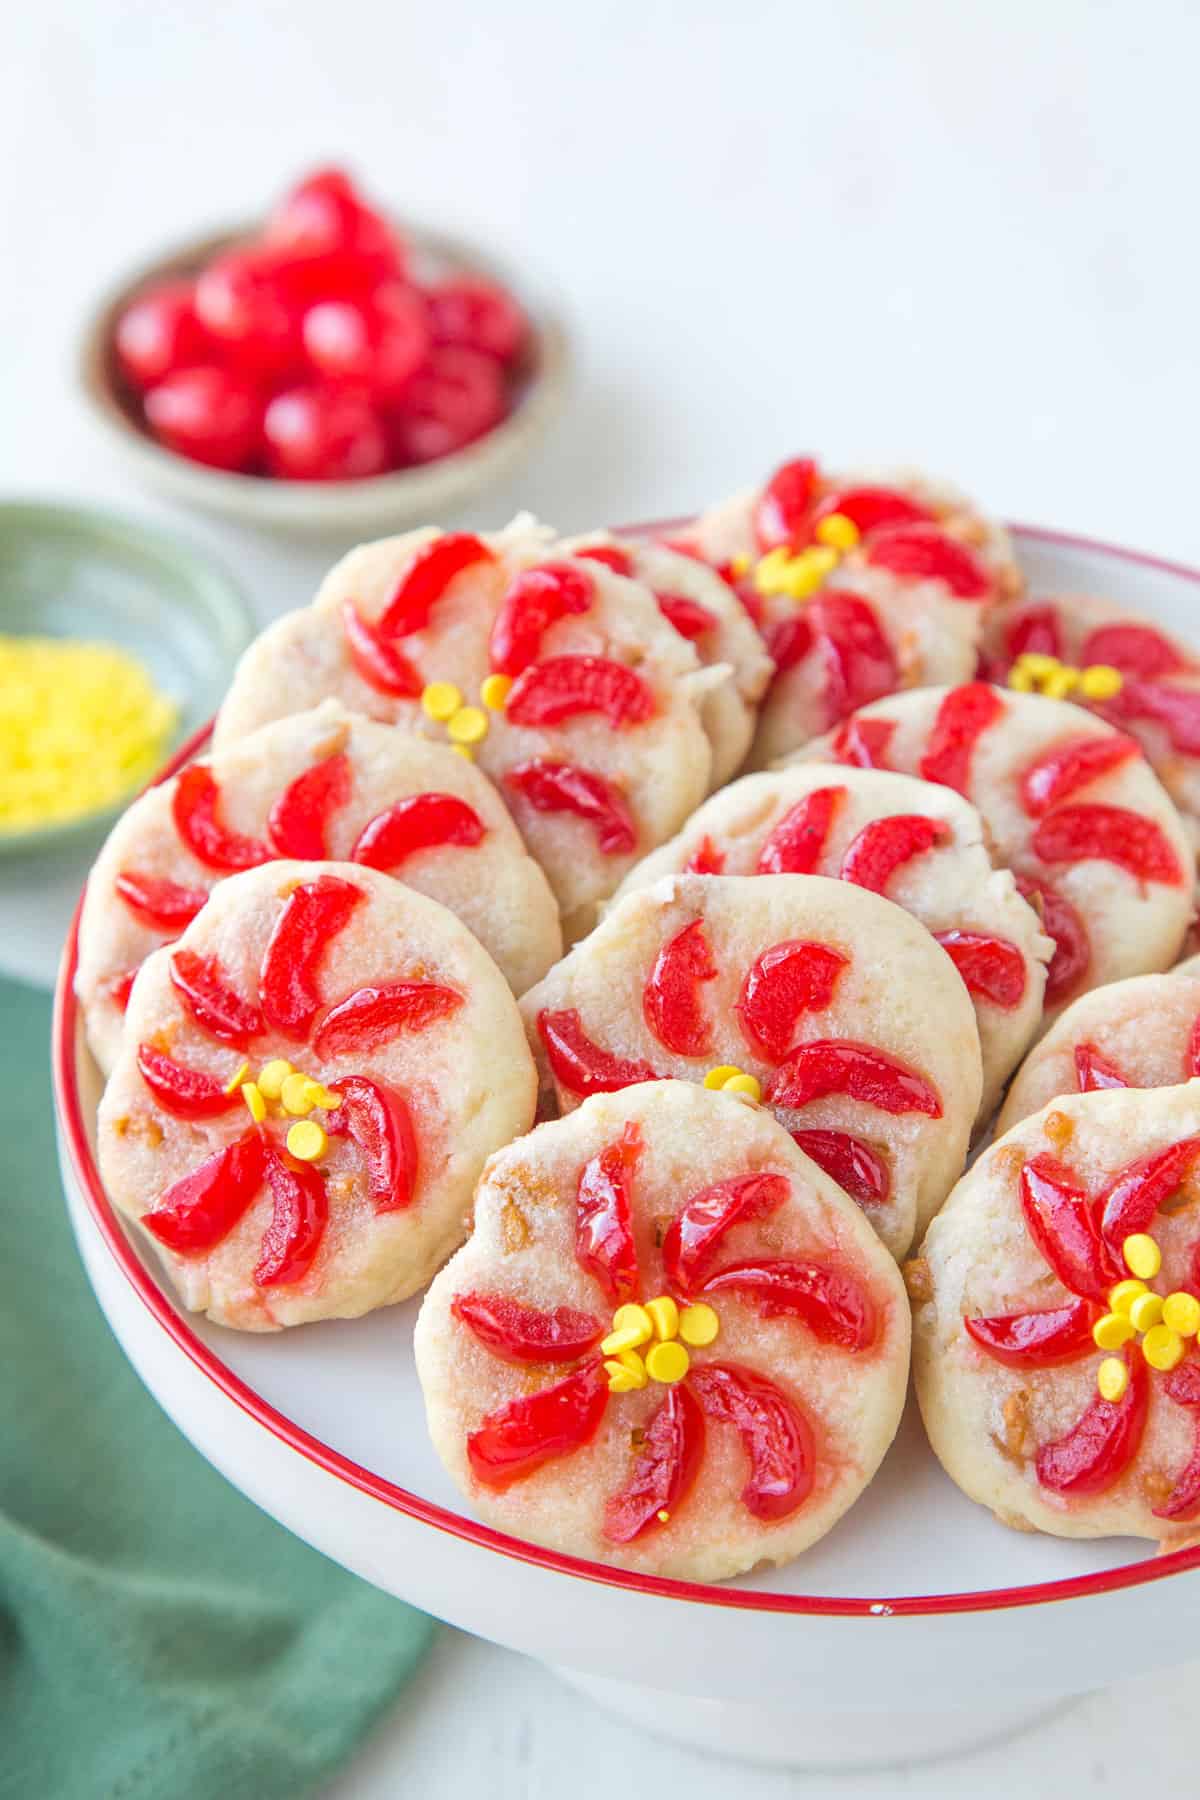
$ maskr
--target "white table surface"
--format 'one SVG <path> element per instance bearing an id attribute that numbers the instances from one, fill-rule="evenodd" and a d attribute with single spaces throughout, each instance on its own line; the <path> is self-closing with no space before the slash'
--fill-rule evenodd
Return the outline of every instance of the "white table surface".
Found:
<path id="1" fill-rule="evenodd" d="M 290 175 L 318 158 L 344 157 L 395 207 L 493 243 L 562 300 L 577 331 L 578 373 L 571 412 L 528 475 L 452 522 L 491 525 L 525 504 L 566 529 L 684 510 L 756 477 L 789 452 L 817 447 L 829 460 L 911 460 L 956 478 L 1005 516 L 1048 522 L 1200 563 L 1194 412 L 1200 384 L 1200 250 L 1195 199 L 1200 12 L 1186 0 L 1114 8 L 1083 0 L 828 5 L 630 0 L 477 2 L 264 0 L 263 5 L 44 0 L 6 15 L 0 71 L 0 494 L 107 501 L 171 524 L 218 555 L 242 580 L 261 619 L 305 600 L 339 546 L 298 545 L 177 513 L 132 489 L 86 422 L 73 388 L 73 337 L 91 295 L 158 244 L 255 212 Z M 730 1769 L 633 1736 L 520 1658 L 448 1633 L 389 1724 L 330 1792 L 341 1800 L 422 1794 L 550 1795 L 611 1796 L 637 1766 L 640 1790 L 724 1794 Z M 767 1772 L 734 1777 L 745 1794 L 940 1795 L 1148 1790 L 1194 1768 L 1196 1669 L 1084 1706 L 1016 1745 L 919 1773 L 804 1780 Z M 0 966 L 49 980 L 79 868 L 0 873 Z"/>

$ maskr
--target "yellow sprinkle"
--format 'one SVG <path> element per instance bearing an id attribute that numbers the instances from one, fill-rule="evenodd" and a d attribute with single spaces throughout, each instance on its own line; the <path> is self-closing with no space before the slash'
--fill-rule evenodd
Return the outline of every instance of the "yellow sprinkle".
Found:
<path id="1" fill-rule="evenodd" d="M 1176 1367 L 1185 1354 L 1186 1346 L 1182 1336 L 1166 1324 L 1155 1324 L 1142 1339 L 1142 1352 L 1150 1366 L 1162 1372 L 1168 1372 Z"/>
<path id="2" fill-rule="evenodd" d="M 1064 699 L 1077 687 L 1079 680 L 1079 672 L 1075 669 L 1064 665 L 1043 678 L 1041 684 L 1041 691 L 1047 698 Z"/>
<path id="3" fill-rule="evenodd" d="M 1117 1402 L 1123 1397 L 1129 1382 L 1129 1371 L 1124 1361 L 1115 1357 L 1107 1357 L 1100 1363 L 1097 1373 L 1097 1386 L 1102 1397 L 1109 1402 Z"/>
<path id="4" fill-rule="evenodd" d="M 1035 688 L 1035 679 L 1029 671 L 1021 668 L 1019 664 L 1013 666 L 1008 678 L 1008 685 L 1012 691 L 1031 693 Z"/>
<path id="5" fill-rule="evenodd" d="M 730 571 L 735 579 L 741 579 L 748 573 L 753 560 L 748 552 L 738 552 L 730 559 Z"/>
<path id="6" fill-rule="evenodd" d="M 856 547 L 860 540 L 860 532 L 854 521 L 845 514 L 834 512 L 821 519 L 816 526 L 815 535 L 819 542 L 842 552 L 846 552 Z"/>
<path id="7" fill-rule="evenodd" d="M 1159 1295 L 1149 1292 L 1134 1301 L 1130 1309 L 1129 1316 L 1136 1330 L 1140 1333 L 1149 1331 L 1161 1321 L 1163 1312 L 1163 1301 Z"/>
<path id="8" fill-rule="evenodd" d="M 1109 665 L 1097 664 L 1086 667 L 1081 671 L 1079 683 L 1080 692 L 1086 698 L 1094 700 L 1110 699 L 1120 692 L 1123 686 L 1123 677 L 1119 670 Z"/>
<path id="9" fill-rule="evenodd" d="M 480 698 L 485 707 L 495 711 L 502 711 L 505 705 L 513 684 L 513 677 L 500 673 L 493 673 L 486 677 L 480 686 Z"/>
<path id="10" fill-rule="evenodd" d="M 327 1110 L 334 1110 L 342 1104 L 342 1095 L 319 1084 L 313 1083 L 318 1091 L 313 1104 Z"/>
<path id="11" fill-rule="evenodd" d="M 302 1117 L 310 1111 L 313 1103 L 309 1096 L 309 1090 L 312 1085 L 310 1078 L 299 1072 L 292 1072 L 283 1079 L 280 1092 L 280 1098 L 285 1112 L 293 1116 Z"/>
<path id="12" fill-rule="evenodd" d="M 250 1066 L 248 1061 L 244 1060 L 225 1085 L 223 1090 L 226 1095 L 231 1095 L 243 1086 L 249 1073 Z"/>
<path id="13" fill-rule="evenodd" d="M 721 1065 L 707 1071 L 703 1081 L 704 1087 L 713 1090 L 722 1089 L 727 1081 L 741 1074 L 741 1070 L 736 1065 Z"/>
<path id="14" fill-rule="evenodd" d="M 740 1072 L 723 1083 L 722 1092 L 744 1095 L 757 1102 L 761 1100 L 761 1085 L 758 1079 L 751 1074 Z"/>
<path id="15" fill-rule="evenodd" d="M 1017 660 L 1015 667 L 1026 672 L 1036 680 L 1040 680 L 1054 674 L 1064 666 L 1059 659 L 1046 653 L 1034 652 L 1024 652 Z"/>
<path id="16" fill-rule="evenodd" d="M 1103 1350 L 1115 1350 L 1120 1348 L 1136 1335 L 1134 1326 L 1128 1316 L 1113 1312 L 1105 1315 L 1094 1324 L 1092 1334 L 1096 1346 Z"/>
<path id="17" fill-rule="evenodd" d="M 429 718 L 438 722 L 448 721 L 462 706 L 462 696 L 460 691 L 454 684 L 447 682 L 432 682 L 425 687 L 421 696 L 421 704 L 424 711 Z"/>
<path id="18" fill-rule="evenodd" d="M 306 1110 L 310 1111 L 315 1107 L 323 1105 L 322 1096 L 324 1090 L 321 1083 L 311 1078 L 306 1077 L 305 1082 L 304 1095 L 306 1103 Z"/>
<path id="19" fill-rule="evenodd" d="M 662 1523 L 668 1523 L 671 1515 L 667 1509 L 659 1509 L 656 1515 L 657 1519 Z"/>
<path id="20" fill-rule="evenodd" d="M 453 752 L 465 760 L 473 763 L 475 759 L 474 751 L 469 745 L 454 743 L 449 746 Z"/>
<path id="21" fill-rule="evenodd" d="M 318 1160 L 328 1150 L 329 1142 L 327 1135 L 319 1123 L 310 1119 L 304 1119 L 291 1126 L 287 1134 L 286 1142 L 289 1152 L 299 1160 L 310 1162 Z"/>
<path id="22" fill-rule="evenodd" d="M 694 1347 L 703 1347 L 713 1343 L 719 1332 L 719 1320 L 714 1308 L 704 1303 L 695 1303 L 684 1308 L 679 1317 L 679 1336 L 685 1343 Z"/>
<path id="23" fill-rule="evenodd" d="M 646 1371 L 651 1379 L 667 1384 L 675 1384 L 686 1375 L 690 1366 L 690 1359 L 687 1351 L 681 1343 L 674 1341 L 654 1344 L 647 1354 L 645 1360 Z"/>
<path id="24" fill-rule="evenodd" d="M 241 1094 L 253 1120 L 257 1123 L 261 1123 L 266 1116 L 267 1109 L 265 1100 L 259 1087 L 255 1083 L 251 1082 L 241 1085 Z"/>
<path id="25" fill-rule="evenodd" d="M 653 1325 L 649 1314 L 643 1306 L 635 1303 L 628 1303 L 618 1308 L 612 1316 L 612 1330 L 621 1331 L 634 1326 L 642 1333 L 641 1342 L 647 1342 L 653 1334 Z"/>
<path id="26" fill-rule="evenodd" d="M 621 1352 L 635 1349 L 649 1340 L 652 1331 L 643 1332 L 635 1325 L 629 1325 L 622 1329 L 613 1331 L 602 1340 L 600 1348 L 604 1356 L 619 1356 Z"/>
<path id="27" fill-rule="evenodd" d="M 1200 1330 L 1200 1302 L 1190 1293 L 1175 1291 L 1165 1298 L 1163 1308 L 1163 1323 L 1184 1337 L 1194 1337 Z"/>
<path id="28" fill-rule="evenodd" d="M 283 1083 L 294 1072 L 291 1063 L 283 1059 L 273 1059 L 266 1064 L 260 1072 L 258 1078 L 258 1089 L 267 1100 L 278 1100 L 281 1094 Z"/>
<path id="29" fill-rule="evenodd" d="M 1145 1283 L 1135 1279 L 1127 1279 L 1115 1285 L 1109 1292 L 1108 1300 L 1111 1311 L 1128 1316 L 1132 1304 L 1147 1291 Z"/>
<path id="30" fill-rule="evenodd" d="M 628 1369 L 620 1361 L 610 1360 L 604 1362 L 603 1366 L 608 1377 L 609 1391 L 615 1393 L 630 1392 L 646 1385 L 645 1378 L 639 1381 L 634 1373 Z"/>
<path id="31" fill-rule="evenodd" d="M 651 1300 L 646 1304 L 646 1311 L 650 1315 L 656 1337 L 663 1341 L 674 1339 L 679 1330 L 679 1309 L 673 1298 L 664 1294 Z"/>
<path id="32" fill-rule="evenodd" d="M 786 546 L 780 546 L 770 551 L 756 562 L 754 573 L 754 586 L 759 593 L 768 596 L 780 591 L 779 585 L 789 564 L 792 560 L 791 554 Z"/>
<path id="33" fill-rule="evenodd" d="M 1159 1247 L 1153 1238 L 1144 1233 L 1134 1233 L 1124 1239 L 1122 1251 L 1127 1266 L 1133 1275 L 1144 1280 L 1152 1279 L 1161 1271 L 1162 1257 Z"/>
<path id="34" fill-rule="evenodd" d="M 447 732 L 453 743 L 474 745 L 486 738 L 489 728 L 488 714 L 479 708 L 471 706 L 463 706 L 457 710 L 447 725 Z"/>

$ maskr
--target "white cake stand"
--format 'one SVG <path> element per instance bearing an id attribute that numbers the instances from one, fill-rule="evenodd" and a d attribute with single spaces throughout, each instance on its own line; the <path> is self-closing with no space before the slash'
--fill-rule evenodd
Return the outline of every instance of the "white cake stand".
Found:
<path id="1" fill-rule="evenodd" d="M 692 1745 L 767 1762 L 829 1766 L 888 1763 L 950 1752 L 1018 1730 L 1094 1687 L 1194 1656 L 1200 1544 L 1158 1558 L 1141 1540 L 1073 1542 L 1007 1531 L 961 1495 L 939 1469 L 912 1414 L 869 1491 L 830 1535 L 791 1566 L 716 1587 L 644 1577 L 553 1553 L 498 1533 L 470 1518 L 429 1446 L 410 1347 L 416 1302 L 359 1321 L 328 1324 L 271 1337 L 247 1336 L 186 1318 L 177 1310 L 150 1250 L 114 1215 L 97 1174 L 92 1145 L 100 1079 L 84 1045 L 72 993 L 74 930 L 66 948 L 54 1021 L 54 1081 L 62 1168 L 71 1215 L 88 1275 L 115 1334 L 152 1394 L 200 1451 L 251 1499 L 312 1545 L 378 1586 L 463 1629 L 537 1657 L 625 1719 Z M 1044 531 L 1020 529 L 1016 538 L 1034 590 L 1112 594 L 1186 634 L 1200 608 L 1200 574 L 1148 558 Z"/>

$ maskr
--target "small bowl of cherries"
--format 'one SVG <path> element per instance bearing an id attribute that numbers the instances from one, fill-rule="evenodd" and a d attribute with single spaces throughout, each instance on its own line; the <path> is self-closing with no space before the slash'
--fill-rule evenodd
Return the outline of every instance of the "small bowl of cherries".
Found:
<path id="1" fill-rule="evenodd" d="M 331 534 L 396 528 L 465 500 L 514 466 L 542 435 L 562 400 L 566 366 L 565 336 L 555 320 L 529 303 L 487 256 L 436 231 L 399 225 L 367 199 L 344 170 L 324 167 L 294 184 L 258 229 L 229 231 L 191 243 L 135 273 L 97 309 L 86 330 L 80 373 L 94 412 L 137 475 L 177 499 L 257 524 Z"/>

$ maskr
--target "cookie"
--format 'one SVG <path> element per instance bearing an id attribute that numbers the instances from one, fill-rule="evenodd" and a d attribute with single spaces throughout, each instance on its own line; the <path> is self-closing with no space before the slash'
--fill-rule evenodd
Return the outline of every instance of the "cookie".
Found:
<path id="1" fill-rule="evenodd" d="M 528 855 L 507 811 L 484 775 L 448 749 L 351 714 L 332 699 L 314 710 L 273 722 L 141 795 L 116 824 L 91 873 L 80 923 L 76 984 L 91 1048 L 103 1071 L 111 1070 L 121 1039 L 125 1007 L 135 973 L 151 950 L 175 939 L 200 910 L 214 886 L 232 873 L 282 856 L 356 861 L 393 875 L 447 906 L 473 931 L 518 994 L 536 981 L 563 952 L 557 907 L 542 871 Z"/>
<path id="2" fill-rule="evenodd" d="M 953 1481 L 1007 1524 L 1069 1537 L 1130 1535 L 1172 1542 L 1194 1536 L 1200 1512 L 1200 1302 L 1195 1297 L 1200 1239 L 1200 1083 L 1145 1091 L 1098 1091 L 1061 1097 L 1008 1132 L 963 1178 L 928 1231 L 920 1258 L 906 1270 L 914 1304 L 914 1364 L 921 1409 L 933 1447 Z"/>
<path id="3" fill-rule="evenodd" d="M 979 1039 L 969 995 L 949 959 L 911 915 L 866 889 L 813 876 L 779 875 L 756 877 L 680 875 L 626 895 L 594 931 L 525 996 L 520 1006 L 546 1089 L 566 1112 L 590 1095 L 661 1077 L 735 1084 L 771 1108 L 800 1144 L 860 1204 L 892 1253 L 901 1256 L 940 1203 L 961 1169 L 982 1089 Z"/>
<path id="4" fill-rule="evenodd" d="M 284 860 L 236 874 L 221 883 L 176 943 L 151 953 L 133 985 L 120 1054 L 99 1108 L 98 1150 L 101 1175 L 114 1204 L 142 1226 L 159 1251 L 185 1305 L 223 1324 L 257 1331 L 365 1313 L 418 1292 L 467 1233 L 472 1189 L 487 1155 L 529 1127 L 535 1111 L 536 1079 L 513 997 L 498 969 L 466 927 L 442 906 L 390 877 L 358 865 Z"/>
<path id="5" fill-rule="evenodd" d="M 491 1159 L 477 1191 L 473 1235 L 430 1286 L 415 1331 L 416 1360 L 435 1448 L 476 1513 L 503 1531 L 566 1553 L 655 1574 L 709 1582 L 794 1558 L 827 1532 L 870 1482 L 894 1435 L 904 1403 L 911 1326 L 899 1273 L 857 1210 L 763 1110 L 682 1082 L 663 1082 L 594 1097 L 568 1117 L 542 1126 Z"/>
<path id="6" fill-rule="evenodd" d="M 1071 703 L 976 683 L 893 696 L 861 710 L 835 732 L 799 754 L 801 759 L 903 771 L 954 788 L 977 806 L 996 865 L 1012 870 L 1021 892 L 1033 901 L 1056 948 L 1048 973 L 1045 998 L 1048 1017 L 1085 989 L 1168 967 L 1175 960 L 1191 916 L 1191 854 L 1179 815 L 1133 740 Z"/>
<path id="7" fill-rule="evenodd" d="M 557 556 L 546 532 L 525 520 L 491 537 L 422 531 L 358 547 L 331 570 L 311 607 L 270 626 L 243 656 L 215 727 L 219 749 L 269 720 L 336 696 L 353 710 L 442 742 L 455 741 L 497 785 L 533 855 L 547 873 L 570 937 L 591 926 L 597 903 L 611 893 L 636 858 L 671 835 L 706 794 L 712 755 L 699 713 L 708 679 L 693 648 L 663 617 L 649 589 L 597 562 Z"/>

